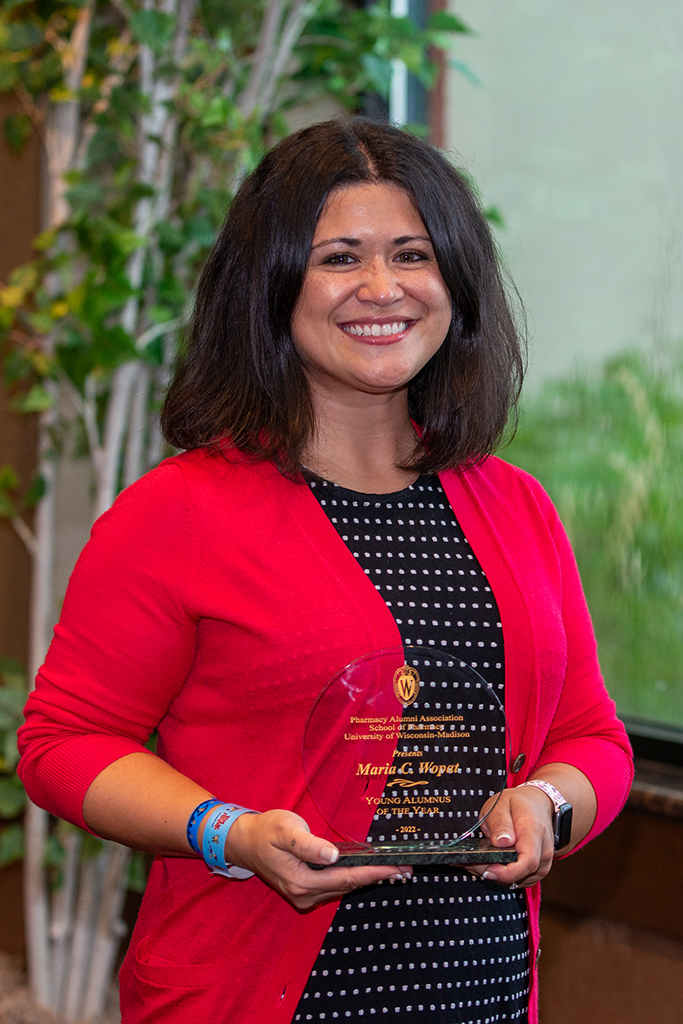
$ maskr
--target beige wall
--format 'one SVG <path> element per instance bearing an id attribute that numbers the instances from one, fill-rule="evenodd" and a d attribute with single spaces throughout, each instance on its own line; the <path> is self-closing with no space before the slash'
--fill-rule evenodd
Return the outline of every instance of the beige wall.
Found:
<path id="1" fill-rule="evenodd" d="M 479 34 L 460 42 L 458 52 L 483 82 L 478 88 L 451 70 L 447 88 L 447 138 L 478 181 L 487 199 L 500 207 L 510 227 L 499 236 L 529 314 L 533 358 L 530 383 L 627 346 L 650 345 L 663 338 L 683 337 L 683 267 L 680 248 L 683 225 L 683 7 L 678 0 L 661 0 L 652 6 L 641 0 L 576 0 L 571 4 L 553 4 L 540 0 L 451 0 L 455 9 Z"/>

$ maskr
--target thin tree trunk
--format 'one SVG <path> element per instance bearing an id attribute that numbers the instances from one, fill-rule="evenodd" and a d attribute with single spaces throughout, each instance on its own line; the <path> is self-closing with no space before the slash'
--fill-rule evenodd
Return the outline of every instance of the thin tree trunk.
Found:
<path id="1" fill-rule="evenodd" d="M 132 851 L 116 843 L 110 845 L 110 853 L 103 883 L 87 986 L 82 1012 L 83 1019 L 89 1020 L 100 1015 L 104 1012 L 120 937 L 125 933 L 125 924 L 120 920 L 127 889 L 127 869 Z"/>
<path id="2" fill-rule="evenodd" d="M 150 382 L 150 368 L 144 364 L 140 364 L 131 407 L 130 420 L 128 428 L 124 463 L 123 482 L 124 487 L 131 486 L 145 471 L 145 444 L 148 421 Z"/>
<path id="3" fill-rule="evenodd" d="M 264 115 L 269 112 L 276 87 L 285 70 L 291 58 L 293 50 L 306 24 L 319 4 L 320 0 L 313 0 L 309 3 L 304 0 L 296 0 L 284 26 L 279 45 L 275 54 L 271 70 L 261 94 L 259 106 Z"/>
<path id="4" fill-rule="evenodd" d="M 47 183 L 48 227 L 56 227 L 63 223 L 70 212 L 65 198 L 66 186 L 64 176 L 72 167 L 77 152 L 81 126 L 80 121 L 81 103 L 77 96 L 81 86 L 86 63 L 89 45 L 93 5 L 91 0 L 79 9 L 67 50 L 62 59 L 65 72 L 64 84 L 74 98 L 69 101 L 51 104 L 46 122 L 45 141 L 48 165 Z"/>
<path id="5" fill-rule="evenodd" d="M 102 854 L 87 859 L 81 864 L 79 893 L 73 935 L 70 969 L 67 980 L 64 1008 L 64 1016 L 67 1021 L 77 1021 L 81 1016 L 81 1009 L 86 987 L 86 980 L 91 960 L 93 927 L 97 914 L 97 907 L 100 882 L 104 869 L 103 858 Z"/>
<path id="6" fill-rule="evenodd" d="M 55 467 L 50 451 L 52 445 L 51 432 L 57 417 L 58 386 L 50 382 L 46 386 L 53 400 L 52 407 L 41 415 L 39 426 L 39 448 L 38 471 L 45 484 L 45 493 L 36 506 L 34 534 L 35 545 L 32 568 L 30 626 L 29 680 L 31 686 L 47 652 L 53 623 L 53 579 L 55 532 Z M 24 891 L 28 968 L 31 991 L 38 1003 L 55 1008 L 55 995 L 51 966 L 49 903 L 43 857 L 49 830 L 49 815 L 28 801 L 25 819 Z M 68 213 L 63 176 L 69 170 L 78 146 L 80 101 L 75 97 L 71 102 L 51 105 L 46 123 L 44 138 L 47 167 L 47 206 L 42 219 L 46 226 L 53 227 L 63 223 Z M 88 52 L 92 14 L 92 0 L 80 8 L 64 60 L 64 83 L 74 96 L 80 89 Z M 47 338 L 44 347 L 49 351 L 51 343 Z"/>
<path id="7" fill-rule="evenodd" d="M 250 117 L 259 106 L 263 84 L 267 79 L 268 72 L 271 67 L 278 34 L 284 11 L 284 0 L 268 0 L 256 49 L 254 53 L 250 74 L 247 84 L 240 97 L 238 105 L 245 117 Z"/>
<path id="8" fill-rule="evenodd" d="M 45 483 L 45 492 L 36 506 L 34 532 L 35 545 L 32 569 L 30 619 L 29 686 L 33 687 L 36 674 L 45 657 L 53 623 L 53 607 L 52 603 L 55 535 L 55 498 L 54 494 L 55 468 L 51 455 L 51 432 L 55 421 L 57 396 L 55 384 L 47 384 L 53 400 L 53 406 L 41 414 L 39 425 L 38 471 Z M 24 893 L 28 967 L 31 989 L 37 1001 L 46 1006 L 53 1006 L 49 940 L 49 919 L 47 885 L 43 864 L 44 851 L 48 833 L 49 818 L 46 812 L 28 801 L 25 818 Z"/>
<path id="9" fill-rule="evenodd" d="M 75 830 L 62 832 L 61 838 L 65 853 L 62 869 L 62 884 L 52 895 L 52 918 L 51 937 L 53 941 L 52 965 L 53 969 L 53 993 L 55 1007 L 60 1014 L 64 1011 L 66 992 L 66 980 L 73 934 L 73 917 L 78 878 L 79 858 L 82 842 L 82 833 Z"/>
<path id="10" fill-rule="evenodd" d="M 110 507 L 117 493 L 123 441 L 133 388 L 140 364 L 135 360 L 121 365 L 114 374 L 107 406 L 104 435 L 98 469 L 97 489 L 94 513 L 96 519 Z"/>

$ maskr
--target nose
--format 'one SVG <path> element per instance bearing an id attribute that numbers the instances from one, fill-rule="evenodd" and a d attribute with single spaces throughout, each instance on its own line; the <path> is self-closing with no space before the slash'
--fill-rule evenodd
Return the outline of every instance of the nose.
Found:
<path id="1" fill-rule="evenodd" d="M 373 303 L 379 306 L 389 305 L 403 298 L 404 291 L 400 281 L 399 271 L 382 259 L 377 259 L 366 265 L 362 280 L 357 290 L 357 296 L 359 300 Z"/>

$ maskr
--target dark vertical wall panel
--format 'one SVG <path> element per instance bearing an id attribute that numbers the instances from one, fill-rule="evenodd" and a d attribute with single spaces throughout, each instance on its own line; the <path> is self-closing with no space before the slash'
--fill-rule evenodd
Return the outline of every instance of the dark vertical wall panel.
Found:
<path id="1" fill-rule="evenodd" d="M 11 270 L 31 257 L 31 241 L 39 231 L 40 169 L 39 143 L 36 138 L 31 139 L 20 154 L 13 154 L 2 137 L 0 144 L 0 282 L 6 284 Z M 26 552 L 7 520 L 0 519 L 0 654 L 26 662 L 28 645 L 28 617 L 30 574 L 30 563 Z M 24 486 L 28 483 L 35 464 L 36 431 L 34 418 L 13 412 L 8 406 L 6 390 L 3 386 L 0 390 L 0 465 L 11 463 L 18 472 Z M 9 99 L 0 99 L 0 124 L 13 109 Z"/>

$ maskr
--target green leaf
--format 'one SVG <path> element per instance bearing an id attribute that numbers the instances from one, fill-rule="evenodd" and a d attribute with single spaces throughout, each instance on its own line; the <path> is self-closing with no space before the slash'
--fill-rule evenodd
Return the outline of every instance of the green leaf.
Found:
<path id="1" fill-rule="evenodd" d="M 430 133 L 430 129 L 428 125 L 417 123 L 407 123 L 402 125 L 402 129 L 418 138 L 427 138 Z"/>
<path id="2" fill-rule="evenodd" d="M 6 771 L 14 771 L 20 759 L 17 740 L 16 729 L 6 731 L 2 751 L 2 769 Z"/>
<path id="3" fill-rule="evenodd" d="M 10 273 L 9 278 L 10 285 L 20 287 L 26 291 L 32 291 L 36 286 L 39 279 L 39 273 L 35 262 L 29 262 L 16 268 Z"/>
<path id="4" fill-rule="evenodd" d="M 472 30 L 468 25 L 455 15 L 444 10 L 440 10 L 433 13 L 429 18 L 427 24 L 428 30 L 433 30 L 447 32 L 452 32 L 462 34 L 473 34 Z"/>
<path id="5" fill-rule="evenodd" d="M 23 811 L 26 801 L 26 795 L 22 784 L 17 775 L 7 777 L 0 777 L 0 818 L 7 819 L 12 819 L 16 817 Z"/>
<path id="6" fill-rule="evenodd" d="M 0 687 L 0 715 L 4 716 L 3 728 L 16 728 L 23 720 L 23 708 L 26 698 L 26 689 L 23 676 L 13 684 L 13 676 L 8 673 L 3 673 L 4 686 Z"/>
<path id="7" fill-rule="evenodd" d="M 188 236 L 190 240 L 204 247 L 208 247 L 212 245 L 215 240 L 216 232 L 214 225 L 209 218 L 196 216 L 191 218 L 187 225 Z"/>
<path id="8" fill-rule="evenodd" d="M 97 857 L 102 851 L 104 845 L 104 841 L 98 837 L 88 833 L 84 836 L 82 848 L 82 855 L 83 859 L 89 859 Z"/>
<path id="9" fill-rule="evenodd" d="M 121 252 L 125 255 L 129 255 L 146 244 L 145 239 L 136 234 L 132 230 L 124 228 L 113 233 L 111 237 Z"/>
<path id="10" fill-rule="evenodd" d="M 19 482 L 16 472 L 12 466 L 7 464 L 0 468 L 0 490 L 15 490 L 18 486 Z"/>
<path id="11" fill-rule="evenodd" d="M 84 181 L 82 180 L 72 185 L 68 190 L 66 194 L 66 198 L 71 205 L 75 207 L 87 207 L 98 203 L 104 198 L 104 190 L 102 185 L 95 181 Z M 69 177 L 65 174 L 65 178 Z"/>
<path id="12" fill-rule="evenodd" d="M 33 126 L 31 121 L 27 114 L 20 113 L 13 113 L 6 118 L 3 125 L 3 130 L 5 139 L 14 153 L 20 153 L 25 143 L 31 135 Z"/>
<path id="13" fill-rule="evenodd" d="M 155 54 L 161 55 L 173 39 L 175 28 L 175 18 L 169 14 L 147 9 L 143 9 L 134 13 L 130 21 L 131 28 L 138 41 L 151 48 Z"/>
<path id="14" fill-rule="evenodd" d="M 0 61 L 0 93 L 7 93 L 12 92 L 19 78 L 19 71 L 16 63 L 7 61 L 5 58 Z"/>
<path id="15" fill-rule="evenodd" d="M 23 709 L 26 699 L 26 693 L 13 690 L 7 687 L 2 687 L 0 690 L 0 731 L 6 731 L 15 732 L 19 726 L 23 723 Z"/>
<path id="16" fill-rule="evenodd" d="M 49 312 L 37 312 L 27 315 L 27 322 L 33 327 L 36 332 L 42 335 L 48 335 L 52 329 L 54 321 Z"/>
<path id="17" fill-rule="evenodd" d="M 38 475 L 34 479 L 24 497 L 24 506 L 30 508 L 36 505 L 44 495 L 46 491 L 46 482 L 44 476 Z"/>
<path id="18" fill-rule="evenodd" d="M 405 64 L 409 71 L 415 74 L 421 70 L 423 61 L 423 49 L 419 42 L 406 42 L 400 46 L 397 55 Z"/>
<path id="19" fill-rule="evenodd" d="M 24 830 L 22 825 L 11 825 L 4 828 L 0 834 L 0 867 L 8 865 L 12 863 L 22 861 L 24 854 Z"/>
<path id="20" fill-rule="evenodd" d="M 183 231 L 176 225 L 166 221 L 157 224 L 157 234 L 159 241 L 159 245 L 162 251 L 169 255 L 174 255 L 182 250 L 185 243 L 185 237 Z"/>
<path id="21" fill-rule="evenodd" d="M 31 388 L 27 395 L 15 400 L 11 403 L 13 408 L 26 413 L 32 413 L 41 412 L 52 407 L 52 398 L 43 386 L 39 384 L 34 384 Z"/>
<path id="22" fill-rule="evenodd" d="M 490 205 L 484 209 L 484 215 L 489 222 L 499 229 L 505 229 L 507 226 L 506 222 L 502 213 L 498 207 L 494 205 Z"/>
<path id="23" fill-rule="evenodd" d="M 18 7 L 25 6 L 32 2 L 32 0 L 4 0 L 2 6 L 3 12 L 8 12 L 13 10 Z"/>
<path id="24" fill-rule="evenodd" d="M 9 518 L 13 518 L 16 514 L 16 507 L 6 493 L 0 491 L 0 517 Z"/>
<path id="25" fill-rule="evenodd" d="M 57 241 L 58 233 L 54 230 L 49 229 L 41 233 L 34 239 L 33 246 L 37 251 L 45 251 L 51 248 L 55 243 Z"/>
<path id="26" fill-rule="evenodd" d="M 365 53 L 361 55 L 361 64 L 366 72 L 369 80 L 369 84 L 376 90 L 379 95 L 385 98 L 388 97 L 390 88 L 392 70 L 390 62 L 382 59 L 373 54 Z"/>
<path id="27" fill-rule="evenodd" d="M 0 656 L 0 676 L 5 686 L 10 689 L 24 693 L 27 691 L 25 672 L 21 663 L 16 660 Z"/>
<path id="28" fill-rule="evenodd" d="M 146 856 L 139 851 L 133 851 L 128 867 L 127 876 L 127 883 L 128 889 L 134 892 L 140 893 L 144 892 L 147 884 L 148 864 Z"/>
<path id="29" fill-rule="evenodd" d="M 450 68 L 459 72 L 473 84 L 479 87 L 483 87 L 483 82 L 467 64 L 459 60 L 452 59 L 447 62 Z"/>
<path id="30" fill-rule="evenodd" d="M 9 307 L 0 307 L 0 331 L 3 333 L 11 327 L 15 319 L 15 311 Z"/>
<path id="31" fill-rule="evenodd" d="M 65 851 L 61 840 L 56 832 L 51 832 L 46 841 L 43 853 L 43 866 L 46 868 L 57 868 L 61 866 L 65 857 Z"/>

